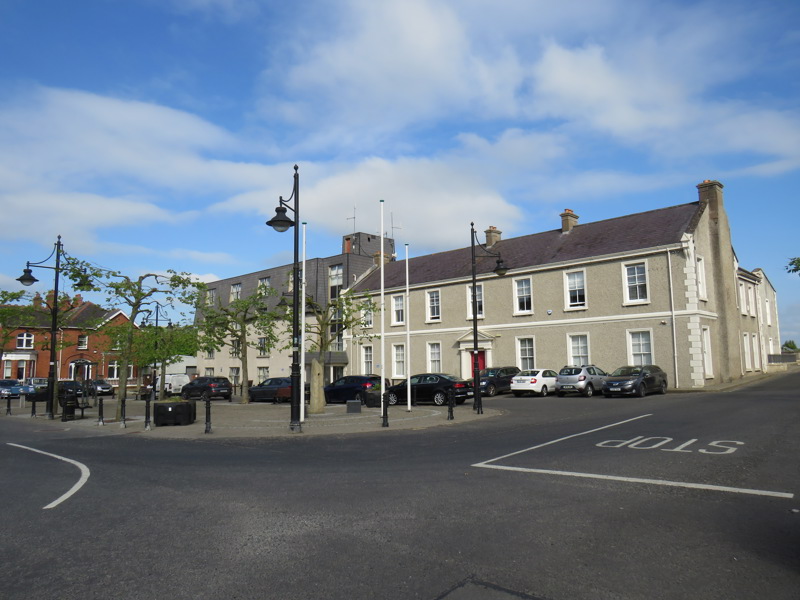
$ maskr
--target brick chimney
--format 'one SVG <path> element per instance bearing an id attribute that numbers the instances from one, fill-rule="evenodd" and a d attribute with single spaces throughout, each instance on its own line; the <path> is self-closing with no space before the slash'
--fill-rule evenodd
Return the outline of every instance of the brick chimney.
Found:
<path id="1" fill-rule="evenodd" d="M 697 185 L 700 202 L 708 206 L 710 218 L 716 221 L 719 219 L 719 215 L 723 200 L 723 194 L 722 190 L 724 186 L 719 181 L 711 180 L 705 180 Z"/>
<path id="2" fill-rule="evenodd" d="M 32 300 L 32 304 L 35 309 L 41 309 L 42 305 L 42 298 L 39 292 L 36 292 L 36 293 Z"/>
<path id="3" fill-rule="evenodd" d="M 562 222 L 562 233 L 567 233 L 571 231 L 577 224 L 579 217 L 570 209 L 566 209 L 560 215 Z"/>
<path id="4" fill-rule="evenodd" d="M 495 226 L 489 226 L 489 228 L 484 232 L 486 237 L 486 247 L 489 248 L 491 247 L 501 240 L 502 231 L 498 230 Z"/>

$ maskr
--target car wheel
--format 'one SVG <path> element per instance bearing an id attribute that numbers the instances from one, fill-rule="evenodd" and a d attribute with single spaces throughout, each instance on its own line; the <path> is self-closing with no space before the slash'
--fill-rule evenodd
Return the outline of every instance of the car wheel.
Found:
<path id="1" fill-rule="evenodd" d="M 519 397 L 523 396 L 523 392 L 519 391 L 514 391 L 512 392 L 515 397 Z"/>
<path id="2" fill-rule="evenodd" d="M 491 397 L 495 396 L 497 392 L 496 387 L 494 384 L 489 384 L 487 387 L 486 392 L 486 396 Z"/>
<path id="3" fill-rule="evenodd" d="M 666 394 L 667 388 L 667 383 L 665 379 L 664 381 L 662 381 L 659 391 L 660 394 Z"/>
<path id="4" fill-rule="evenodd" d="M 182 392 L 181 397 L 183 400 L 187 400 L 189 399 L 189 395 L 188 392 Z"/>
<path id="5" fill-rule="evenodd" d="M 641 398 L 641 397 L 645 397 L 646 393 L 646 389 L 643 383 L 642 382 L 637 389 L 637 396 Z"/>
<path id="6" fill-rule="evenodd" d="M 592 384 L 588 384 L 585 388 L 583 394 L 586 398 L 592 397 L 594 392 Z"/>
<path id="7" fill-rule="evenodd" d="M 210 400 L 210 396 L 208 392 L 205 391 L 201 393 L 200 399 L 201 401 L 206 402 Z"/>
<path id="8" fill-rule="evenodd" d="M 447 400 L 447 397 L 445 393 L 441 391 L 437 391 L 434 395 L 433 399 L 434 405 L 441 406 L 445 404 Z"/>
<path id="9" fill-rule="evenodd" d="M 388 404 L 391 405 L 396 405 L 398 402 L 398 397 L 394 392 L 390 392 L 388 395 Z"/>

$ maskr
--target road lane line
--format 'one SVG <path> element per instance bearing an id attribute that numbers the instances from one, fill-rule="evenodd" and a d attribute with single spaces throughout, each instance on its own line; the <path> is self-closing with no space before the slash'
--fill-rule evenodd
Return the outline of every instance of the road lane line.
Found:
<path id="1" fill-rule="evenodd" d="M 712 485 L 652 479 L 605 475 L 529 468 L 494 465 L 490 465 L 486 463 L 481 463 L 472 466 L 492 469 L 573 477 L 596 479 L 665 486 L 725 492 L 790 499 L 794 498 L 794 494 L 790 493 Z"/>
<path id="2" fill-rule="evenodd" d="M 520 454 L 563 441 L 569 439 L 592 433 L 634 421 L 651 416 L 653 414 L 646 414 L 640 416 L 597 428 L 587 431 L 574 434 L 567 436 L 518 451 L 472 465 L 474 467 L 480 467 L 487 466 L 491 463 L 513 456 Z"/>
<path id="3" fill-rule="evenodd" d="M 90 471 L 87 466 L 77 461 L 33 448 L 17 444 L 8 442 L 8 445 L 16 447 L 49 456 L 77 466 L 81 472 L 81 476 L 76 484 L 68 491 L 60 497 L 49 504 L 43 507 L 43 509 L 52 509 L 68 499 L 78 491 L 86 482 L 90 475 Z"/>

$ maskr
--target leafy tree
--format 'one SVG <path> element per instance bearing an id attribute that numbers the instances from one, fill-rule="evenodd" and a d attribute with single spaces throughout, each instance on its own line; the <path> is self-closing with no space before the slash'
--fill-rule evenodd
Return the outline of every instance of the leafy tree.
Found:
<path id="1" fill-rule="evenodd" d="M 267 300 L 277 293 L 273 288 L 258 286 L 255 292 L 248 296 L 232 300 L 224 306 L 218 298 L 214 304 L 205 304 L 198 309 L 199 349 L 219 351 L 223 346 L 230 346 L 232 353 L 241 360 L 241 380 L 245 389 L 249 380 L 248 361 L 248 349 L 253 347 L 252 340 L 261 338 L 265 342 L 258 348 L 267 352 L 276 346 L 279 340 L 276 330 L 277 313 L 267 310 Z M 243 391 L 242 398 L 243 403 L 249 402 L 249 395 Z"/>
<path id="2" fill-rule="evenodd" d="M 789 263 L 786 268 L 788 272 L 792 273 L 796 273 L 800 272 L 800 257 L 796 257 L 791 259 L 790 259 Z"/>
<path id="3" fill-rule="evenodd" d="M 135 323 L 140 314 L 156 304 L 173 307 L 177 301 L 194 307 L 198 297 L 198 291 L 202 285 L 188 273 L 179 273 L 170 269 L 165 273 L 146 273 L 136 277 L 131 277 L 120 272 L 98 267 L 90 263 L 69 257 L 66 261 L 66 269 L 70 278 L 77 281 L 82 277 L 85 283 L 80 289 L 106 293 L 106 301 L 110 306 L 127 308 L 129 321 L 123 325 L 116 325 L 113 330 L 106 331 L 119 347 L 120 351 L 119 389 L 120 401 L 117 406 L 117 419 L 121 420 L 122 406 L 127 396 L 128 367 L 134 360 L 134 344 L 135 334 L 138 328 Z"/>
<path id="4" fill-rule="evenodd" d="M 795 353 L 800 352 L 800 347 L 799 349 L 794 340 L 787 340 L 782 347 L 782 351 L 788 353 Z"/>
<path id="5" fill-rule="evenodd" d="M 159 398 L 164 398 L 165 377 L 167 366 L 180 362 L 182 356 L 198 354 L 198 328 L 192 325 L 185 325 L 173 327 L 170 323 L 167 327 L 151 325 L 142 327 L 135 336 L 132 351 L 134 364 L 143 365 L 160 363 Z"/>
<path id="6" fill-rule="evenodd" d="M 306 319 L 305 336 L 311 343 L 309 350 L 313 353 L 311 363 L 311 394 L 309 414 L 317 414 L 324 412 L 325 403 L 323 385 L 324 355 L 331 351 L 345 330 L 356 332 L 365 328 L 367 315 L 374 312 L 377 306 L 371 299 L 357 299 L 351 290 L 347 290 L 324 306 L 318 304 L 307 298 L 305 312 L 313 318 Z M 287 312 L 291 323 L 291 311 Z"/>

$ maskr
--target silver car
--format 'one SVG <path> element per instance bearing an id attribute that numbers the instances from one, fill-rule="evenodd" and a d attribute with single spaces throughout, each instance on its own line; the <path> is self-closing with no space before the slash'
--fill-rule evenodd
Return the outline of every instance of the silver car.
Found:
<path id="1" fill-rule="evenodd" d="M 590 398 L 594 393 L 602 391 L 603 383 L 608 375 L 601 369 L 594 365 L 583 365 L 581 366 L 569 365 L 562 368 L 559 372 L 556 381 L 556 394 L 561 397 L 568 393 L 577 393 Z"/>

